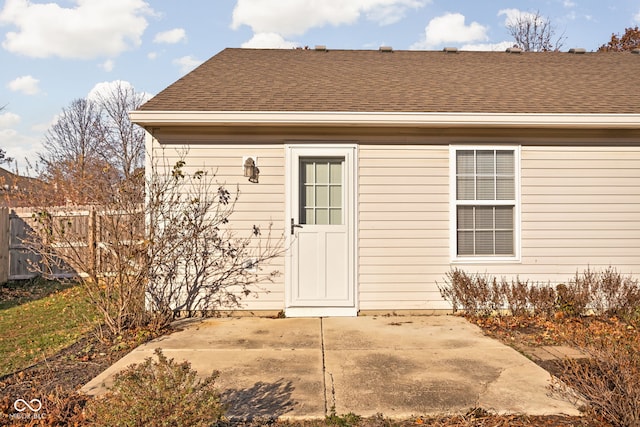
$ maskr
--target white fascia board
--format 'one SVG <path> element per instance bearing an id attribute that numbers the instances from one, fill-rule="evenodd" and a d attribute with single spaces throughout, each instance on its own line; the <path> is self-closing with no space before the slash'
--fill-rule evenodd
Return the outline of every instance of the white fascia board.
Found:
<path id="1" fill-rule="evenodd" d="M 134 111 L 129 114 L 132 121 L 143 126 L 180 125 L 211 126 L 228 126 L 251 125 L 276 126 L 288 125 L 299 126 L 347 126 L 370 127 L 513 127 L 542 128 L 619 128 L 640 129 L 640 114 L 550 114 L 528 113 L 411 113 L 379 112 L 229 112 L 205 111 L 201 112 L 175 111 Z"/>

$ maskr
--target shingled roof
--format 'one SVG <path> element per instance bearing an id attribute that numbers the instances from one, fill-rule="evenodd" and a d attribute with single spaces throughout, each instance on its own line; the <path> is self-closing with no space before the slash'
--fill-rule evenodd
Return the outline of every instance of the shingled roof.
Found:
<path id="1" fill-rule="evenodd" d="M 439 51 L 315 50 L 234 49 L 224 50 L 161 92 L 141 107 L 141 111 L 177 111 L 350 112 L 501 113 L 640 114 L 637 78 L 640 72 L 640 55 L 628 52 L 574 54 L 565 52 L 523 53 L 461 51 L 454 53 Z"/>

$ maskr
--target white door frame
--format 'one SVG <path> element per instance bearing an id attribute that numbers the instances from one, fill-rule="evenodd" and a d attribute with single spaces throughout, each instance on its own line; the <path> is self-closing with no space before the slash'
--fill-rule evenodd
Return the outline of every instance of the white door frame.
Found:
<path id="1" fill-rule="evenodd" d="M 357 316 L 358 309 L 357 268 L 357 173 L 357 144 L 349 143 L 328 143 L 324 144 L 285 144 L 285 230 L 287 253 L 285 257 L 285 316 L 290 317 L 316 317 Z M 352 304 L 348 306 L 333 307 L 329 306 L 312 307 L 293 306 L 293 300 L 293 247 L 294 237 L 291 232 L 291 218 L 299 218 L 298 206 L 294 201 L 293 190 L 299 186 L 293 181 L 300 178 L 294 172 L 298 169 L 294 167 L 300 157 L 335 157 L 342 157 L 346 160 L 344 165 L 345 177 L 344 188 L 347 195 L 345 202 L 345 221 L 348 228 L 348 241 L 349 291 Z"/>

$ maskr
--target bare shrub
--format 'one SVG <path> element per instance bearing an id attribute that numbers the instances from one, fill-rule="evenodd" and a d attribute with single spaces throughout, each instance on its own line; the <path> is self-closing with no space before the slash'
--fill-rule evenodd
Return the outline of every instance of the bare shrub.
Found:
<path id="1" fill-rule="evenodd" d="M 545 285 L 523 281 L 518 278 L 510 282 L 503 278 L 499 282 L 496 278 L 486 275 L 470 275 L 460 269 L 454 269 L 447 273 L 443 285 L 437 284 L 442 297 L 451 303 L 454 311 L 461 309 L 467 314 L 473 316 L 488 316 L 494 314 L 500 314 L 506 309 L 511 315 L 524 316 L 534 314 L 552 316 L 556 302 L 556 291 L 549 285 Z"/>
<path id="2" fill-rule="evenodd" d="M 443 298 L 451 303 L 455 313 L 459 309 L 464 310 L 466 314 L 473 315 L 488 316 L 501 305 L 497 297 L 499 296 L 499 288 L 494 280 L 485 276 L 477 275 L 469 275 L 463 271 L 458 269 L 454 269 L 446 274 L 444 285 L 437 284 L 439 290 Z"/>
<path id="3" fill-rule="evenodd" d="M 153 165 L 146 178 L 141 175 L 113 186 L 105 181 L 104 187 L 94 189 L 102 198 L 98 206 L 91 206 L 90 222 L 100 226 L 92 228 L 94 234 L 87 239 L 86 229 L 74 227 L 65 218 L 81 207 L 72 206 L 60 215 L 50 208 L 44 208 L 34 217 L 33 232 L 27 244 L 42 260 L 34 269 L 46 275 L 59 268 L 62 263 L 71 269 L 102 316 L 103 324 L 114 337 L 129 329 L 143 327 L 162 328 L 178 316 L 240 307 L 242 299 L 259 290 L 258 284 L 272 279 L 278 271 L 263 272 L 266 263 L 284 252 L 282 237 L 273 240 L 270 226 L 262 228 L 258 223 L 245 230 L 234 229 L 230 223 L 239 194 L 237 189 L 233 194 L 215 180 L 215 173 L 201 170 L 189 172 L 183 159 L 173 164 Z"/>
<path id="4" fill-rule="evenodd" d="M 637 317 L 640 300 L 640 283 L 630 275 L 623 275 L 611 266 L 603 270 L 599 271 L 588 268 L 581 273 L 576 272 L 575 276 L 565 285 L 558 285 L 558 309 L 569 315 L 582 316 L 592 312 L 597 315 L 610 316 L 618 316 L 628 320 L 632 320 Z"/>
<path id="5" fill-rule="evenodd" d="M 533 285 L 529 287 L 529 291 L 528 298 L 530 306 L 531 306 L 533 315 L 542 316 L 549 318 L 553 316 L 556 310 L 557 304 L 557 293 L 554 287 L 549 284 L 543 285 Z"/>
<path id="6" fill-rule="evenodd" d="M 528 282 L 522 282 L 519 278 L 509 283 L 503 278 L 501 282 L 501 292 L 505 297 L 507 305 L 507 308 L 512 315 L 517 316 L 523 316 L 529 314 L 530 297 L 529 299 L 530 289 Z"/>
<path id="7" fill-rule="evenodd" d="M 583 404 L 586 410 L 592 417 L 606 420 L 614 426 L 640 426 L 640 346 L 635 329 L 622 334 L 587 333 L 583 335 L 575 335 L 570 339 L 574 345 L 588 356 L 583 359 L 567 359 L 563 361 L 564 370 L 557 380 L 553 382 L 552 389 L 566 398 Z"/>
<path id="8" fill-rule="evenodd" d="M 229 224 L 239 197 L 239 189 L 232 194 L 225 186 L 215 182 L 215 175 L 201 170 L 191 173 L 187 172 L 184 161 L 180 160 L 170 168 L 170 173 L 166 175 L 167 167 L 156 168 L 147 186 L 148 194 L 146 206 L 148 235 L 147 271 L 148 275 L 147 308 L 171 318 L 184 314 L 192 315 L 197 312 L 239 308 L 242 300 L 254 292 L 259 283 L 272 280 L 279 272 L 262 273 L 268 261 L 282 254 L 284 247 L 282 238 L 272 239 L 271 224 L 263 229 L 257 223 L 241 234 Z"/>
<path id="9" fill-rule="evenodd" d="M 581 275 L 578 271 L 571 280 L 565 285 L 558 285 L 558 304 L 561 310 L 567 314 L 575 316 L 582 316 L 587 314 L 587 308 L 590 307 L 593 300 L 594 291 L 599 287 L 598 282 L 598 273 L 588 268 Z"/>
<path id="10" fill-rule="evenodd" d="M 631 320 L 637 316 L 640 305 L 640 285 L 638 281 L 630 276 L 624 276 L 618 272 L 615 268 L 610 267 L 597 273 L 596 285 L 591 294 L 593 299 L 592 306 L 597 313 L 609 316 L 618 316 L 626 319 Z"/>
<path id="11" fill-rule="evenodd" d="M 158 360 L 147 358 L 143 363 L 132 366 L 115 376 L 114 384 L 105 397 L 90 401 L 87 406 L 87 411 L 95 426 L 137 425 L 190 426 L 209 426 L 220 420 L 225 412 L 225 407 L 220 400 L 220 395 L 214 383 L 219 373 L 214 371 L 208 378 L 198 380 L 196 371 L 192 370 L 189 362 L 178 363 L 166 357 L 159 348 L 154 352 Z"/>

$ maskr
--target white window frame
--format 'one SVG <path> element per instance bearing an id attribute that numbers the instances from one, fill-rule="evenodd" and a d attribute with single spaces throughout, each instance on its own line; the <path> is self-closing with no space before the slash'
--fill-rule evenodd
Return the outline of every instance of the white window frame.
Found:
<path id="1" fill-rule="evenodd" d="M 505 263 L 520 262 L 521 258 L 521 147 L 518 145 L 490 145 L 478 144 L 476 145 L 450 145 L 450 156 L 449 161 L 450 181 L 449 185 L 450 201 L 450 258 L 452 263 Z M 511 256 L 471 256 L 467 255 L 461 256 L 458 255 L 457 241 L 457 209 L 458 203 L 457 199 L 456 160 L 456 152 L 460 150 L 512 150 L 514 153 L 514 181 L 515 189 L 514 224 L 514 254 Z M 479 206 L 496 206 L 502 204 L 492 200 L 475 200 L 472 205 Z"/>

